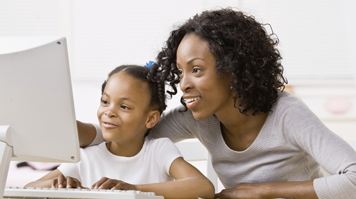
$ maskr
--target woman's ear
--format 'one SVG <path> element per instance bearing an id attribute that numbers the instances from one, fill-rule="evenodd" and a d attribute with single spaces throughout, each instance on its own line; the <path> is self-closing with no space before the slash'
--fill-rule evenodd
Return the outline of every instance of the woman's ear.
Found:
<path id="1" fill-rule="evenodd" d="M 160 115 L 159 111 L 157 110 L 153 110 L 155 111 L 150 111 L 148 118 L 146 122 L 146 127 L 149 129 L 153 128 L 157 123 L 159 121 Z"/>

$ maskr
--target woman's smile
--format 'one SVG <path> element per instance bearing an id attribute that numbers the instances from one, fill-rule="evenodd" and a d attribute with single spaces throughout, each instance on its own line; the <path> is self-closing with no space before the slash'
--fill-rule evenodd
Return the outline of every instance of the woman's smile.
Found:
<path id="1" fill-rule="evenodd" d="M 194 109 L 194 107 L 196 107 L 199 102 L 201 98 L 199 97 L 193 97 L 185 98 L 183 95 L 183 98 L 185 102 L 188 109 Z"/>

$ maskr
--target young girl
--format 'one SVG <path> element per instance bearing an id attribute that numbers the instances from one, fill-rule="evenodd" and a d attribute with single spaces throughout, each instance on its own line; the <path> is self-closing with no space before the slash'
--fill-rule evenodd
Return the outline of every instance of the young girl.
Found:
<path id="1" fill-rule="evenodd" d="M 89 187 L 93 189 L 112 189 L 135 190 L 154 192 L 167 198 L 195 198 L 199 197 L 214 198 L 214 188 L 210 181 L 195 168 L 188 163 L 184 161 L 175 145 L 167 138 L 154 139 L 146 137 L 152 127 L 158 122 L 160 115 L 166 107 L 164 90 L 160 93 L 159 84 L 147 79 L 149 68 L 131 65 L 123 65 L 113 70 L 109 75 L 108 81 L 103 83 L 101 103 L 97 114 L 104 139 L 108 142 L 81 150 L 81 161 L 77 163 L 66 163 L 38 180 L 27 184 L 26 187 L 57 187 L 78 188 Z"/>

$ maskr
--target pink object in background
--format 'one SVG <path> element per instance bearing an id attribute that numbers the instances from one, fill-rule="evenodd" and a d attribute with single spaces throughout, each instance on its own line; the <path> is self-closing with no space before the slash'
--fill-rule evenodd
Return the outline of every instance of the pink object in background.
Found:
<path id="1" fill-rule="evenodd" d="M 353 106 L 353 102 L 349 98 L 345 97 L 334 97 L 327 99 L 327 101 L 325 103 L 325 109 L 329 112 L 333 114 L 344 114 L 351 110 Z"/>

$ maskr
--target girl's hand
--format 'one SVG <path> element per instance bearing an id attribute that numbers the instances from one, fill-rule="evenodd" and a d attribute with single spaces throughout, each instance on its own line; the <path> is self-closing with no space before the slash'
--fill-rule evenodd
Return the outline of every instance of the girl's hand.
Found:
<path id="1" fill-rule="evenodd" d="M 137 190 L 137 188 L 136 186 L 119 180 L 106 178 L 107 177 L 104 177 L 100 179 L 100 180 L 93 184 L 91 188 L 94 189 L 104 189 L 121 190 Z"/>
<path id="2" fill-rule="evenodd" d="M 236 184 L 233 188 L 229 189 L 223 189 L 220 193 L 216 194 L 215 193 L 215 198 L 230 198 L 243 199 L 241 198 L 247 199 L 258 198 L 262 198 L 260 193 L 262 186 L 262 184 L 254 184 L 242 183 L 240 184 Z"/>
<path id="3" fill-rule="evenodd" d="M 65 176 L 61 174 L 57 177 L 52 179 L 51 182 L 51 187 L 54 188 L 78 188 L 80 189 L 85 187 L 82 187 L 81 183 L 78 179 L 70 177 L 69 176 L 65 177 Z"/>

